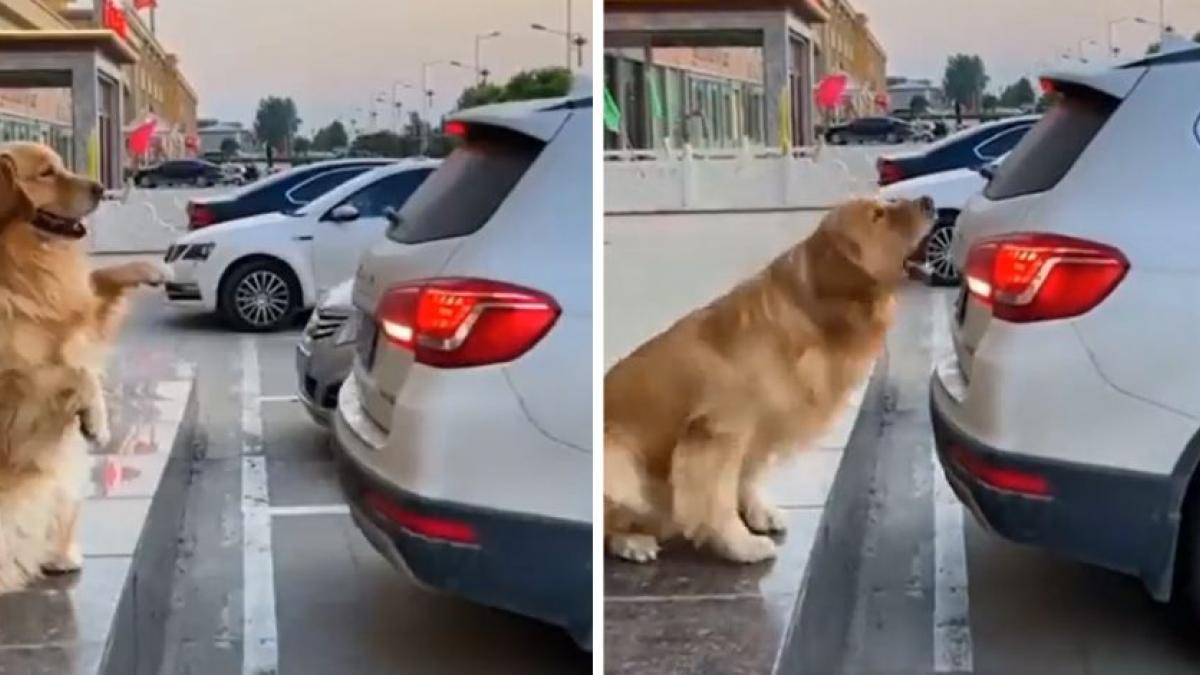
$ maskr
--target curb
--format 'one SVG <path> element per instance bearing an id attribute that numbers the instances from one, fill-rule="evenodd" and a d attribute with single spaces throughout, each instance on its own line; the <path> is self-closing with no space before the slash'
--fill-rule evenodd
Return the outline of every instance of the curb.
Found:
<path id="1" fill-rule="evenodd" d="M 871 501 L 868 497 L 878 460 L 886 414 L 895 401 L 889 386 L 889 351 L 885 348 L 872 372 L 865 395 L 827 500 L 826 506 L 792 616 L 773 670 L 777 674 L 815 673 L 823 675 L 839 672 L 845 657 L 848 636 L 855 607 L 854 600 L 861 562 L 861 549 L 867 529 Z"/>

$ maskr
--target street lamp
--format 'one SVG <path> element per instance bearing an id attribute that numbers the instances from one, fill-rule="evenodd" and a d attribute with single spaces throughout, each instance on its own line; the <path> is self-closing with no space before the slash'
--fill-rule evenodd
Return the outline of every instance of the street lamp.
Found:
<path id="1" fill-rule="evenodd" d="M 478 82 L 486 81 L 488 73 L 487 69 L 481 69 L 480 60 L 480 56 L 481 42 L 488 39 L 493 39 L 501 36 L 502 32 L 497 30 L 488 33 L 475 35 L 474 68 L 478 76 Z"/>
<path id="2" fill-rule="evenodd" d="M 1077 50 L 1078 60 L 1083 63 L 1088 63 L 1087 59 L 1084 55 L 1084 46 L 1087 45 L 1099 46 L 1099 44 L 1096 40 L 1084 38 L 1078 41 L 1077 46 Z"/>
<path id="3" fill-rule="evenodd" d="M 1119 56 L 1120 48 L 1115 45 L 1115 27 L 1121 23 L 1130 22 L 1146 25 L 1155 25 L 1155 22 L 1136 16 L 1131 17 L 1125 17 L 1108 21 L 1107 24 L 1107 29 L 1108 50 L 1113 57 Z"/>
<path id="4" fill-rule="evenodd" d="M 395 80 L 392 85 L 392 101 L 393 129 L 397 134 L 401 131 L 400 126 L 402 119 L 401 113 L 402 105 L 399 99 L 398 89 L 402 88 L 407 89 L 412 89 L 414 85 L 402 80 Z"/>
<path id="5" fill-rule="evenodd" d="M 583 48 L 588 42 L 587 38 L 581 34 L 551 28 L 539 23 L 530 24 L 531 29 L 562 36 L 566 38 L 568 47 L 567 58 L 567 68 L 571 69 L 570 50 L 573 45 L 576 49 L 577 57 L 577 67 L 582 68 L 582 58 Z"/>

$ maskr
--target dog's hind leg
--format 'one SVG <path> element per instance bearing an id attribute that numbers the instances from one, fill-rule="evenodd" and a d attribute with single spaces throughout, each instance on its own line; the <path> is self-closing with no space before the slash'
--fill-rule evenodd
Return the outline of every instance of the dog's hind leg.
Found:
<path id="1" fill-rule="evenodd" d="M 742 465 L 746 457 L 751 436 L 749 425 L 741 423 L 734 418 L 724 418 L 719 422 L 713 416 L 702 415 L 689 420 L 672 455 L 671 484 L 673 495 L 673 516 L 685 537 L 697 544 L 709 544 L 722 556 L 738 562 L 752 563 L 772 558 L 776 552 L 774 543 L 769 537 L 753 534 L 739 516 L 739 488 Z"/>
<path id="2" fill-rule="evenodd" d="M 647 479 L 632 450 L 620 441 L 617 435 L 606 431 L 605 437 L 604 462 L 605 537 L 609 552 L 616 557 L 636 562 L 648 562 L 657 558 L 659 546 L 657 537 L 638 526 L 661 517 L 648 491 Z"/>

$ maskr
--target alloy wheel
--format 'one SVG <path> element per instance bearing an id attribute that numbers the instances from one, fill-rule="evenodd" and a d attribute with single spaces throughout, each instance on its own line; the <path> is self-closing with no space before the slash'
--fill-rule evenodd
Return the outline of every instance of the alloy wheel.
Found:
<path id="1" fill-rule="evenodd" d="M 287 282 L 277 273 L 271 270 L 256 270 L 246 275 L 237 285 L 234 295 L 235 310 L 246 323 L 257 328 L 264 328 L 276 325 L 286 317 L 290 306 L 290 292 Z"/>

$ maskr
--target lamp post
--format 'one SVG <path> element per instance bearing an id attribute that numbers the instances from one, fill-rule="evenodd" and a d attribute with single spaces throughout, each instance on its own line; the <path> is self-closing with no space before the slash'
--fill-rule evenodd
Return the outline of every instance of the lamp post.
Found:
<path id="1" fill-rule="evenodd" d="M 573 45 L 576 49 L 577 59 L 577 67 L 582 69 L 582 58 L 583 48 L 588 42 L 587 38 L 580 34 L 551 28 L 539 23 L 530 24 L 531 29 L 566 37 L 568 47 L 567 68 L 571 69 L 570 49 Z"/>
<path id="2" fill-rule="evenodd" d="M 489 72 L 485 69 L 481 69 L 481 60 L 480 58 L 481 44 L 484 40 L 493 39 L 501 36 L 501 32 L 497 30 L 487 33 L 475 35 L 474 68 L 477 74 L 477 84 L 485 81 Z"/>
<path id="3" fill-rule="evenodd" d="M 1083 63 L 1088 63 L 1088 61 L 1084 54 L 1084 46 L 1087 45 L 1099 46 L 1099 44 L 1096 40 L 1084 38 L 1078 41 L 1077 46 L 1077 52 L 1078 60 Z"/>
<path id="4" fill-rule="evenodd" d="M 407 89 L 412 89 L 413 85 L 407 81 L 399 80 L 395 80 L 392 85 L 393 131 L 399 134 L 401 130 L 400 126 L 402 122 L 402 118 L 401 114 L 402 105 L 399 99 L 398 89 L 402 88 Z"/>

